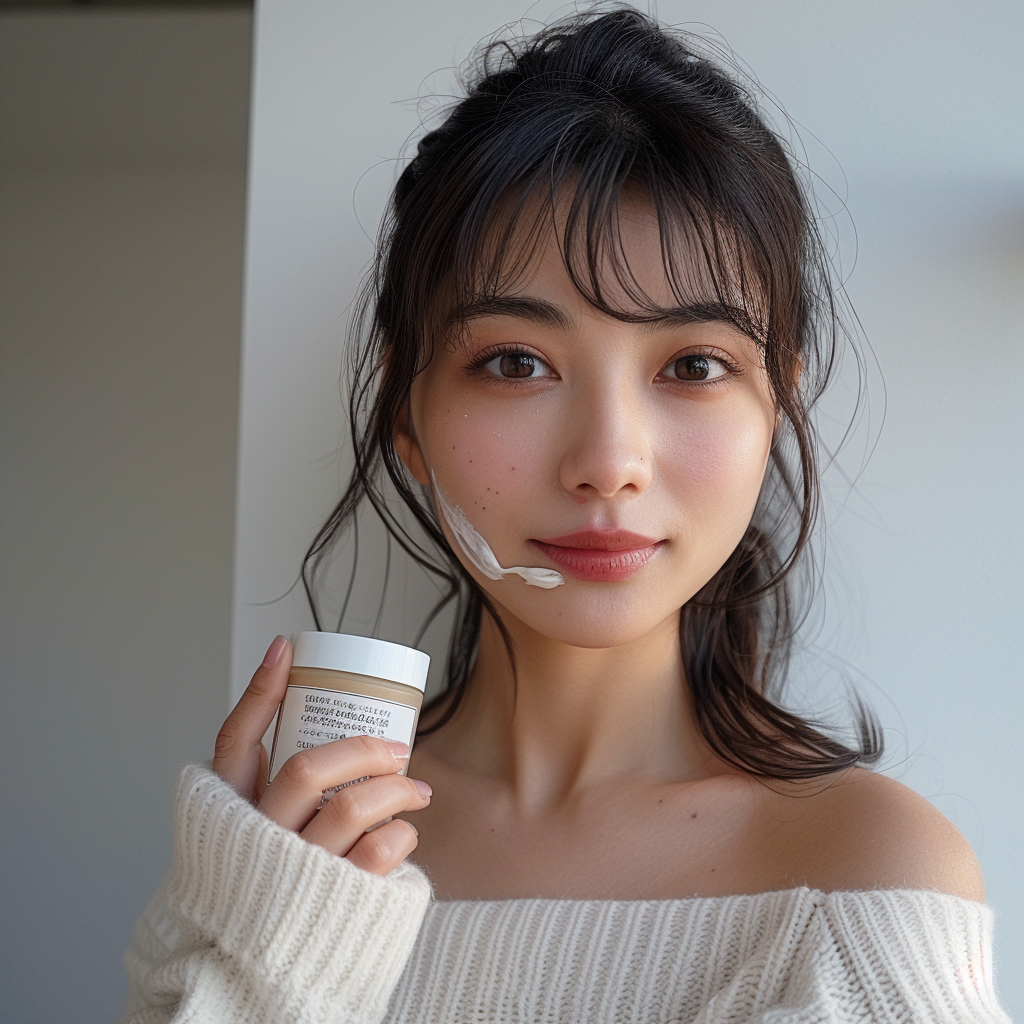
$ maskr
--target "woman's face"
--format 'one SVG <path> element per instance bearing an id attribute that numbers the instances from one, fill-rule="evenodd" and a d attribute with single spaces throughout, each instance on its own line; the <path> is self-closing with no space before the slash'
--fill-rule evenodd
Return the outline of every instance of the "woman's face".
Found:
<path id="1" fill-rule="evenodd" d="M 458 345 L 439 345 L 410 391 L 409 420 L 396 430 L 396 448 L 419 483 L 431 484 L 431 476 L 488 542 L 502 566 L 540 566 L 560 571 L 566 584 L 546 591 L 513 576 L 491 581 L 473 567 L 446 524 L 445 531 L 453 550 L 494 603 L 538 634 L 581 648 L 613 647 L 640 638 L 673 616 L 717 572 L 743 535 L 752 516 L 766 468 L 775 422 L 773 399 L 757 345 L 723 319 L 687 322 L 693 313 L 645 325 L 617 321 L 589 305 L 571 283 L 552 231 L 530 268 L 503 300 L 471 311 Z M 654 211 L 637 201 L 621 208 L 623 246 L 633 275 L 661 306 L 674 305 L 662 264 Z"/>

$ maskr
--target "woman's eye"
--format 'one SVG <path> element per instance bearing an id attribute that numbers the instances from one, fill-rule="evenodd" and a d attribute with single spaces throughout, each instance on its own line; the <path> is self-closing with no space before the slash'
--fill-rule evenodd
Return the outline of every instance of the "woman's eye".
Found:
<path id="1" fill-rule="evenodd" d="M 496 376 L 506 379 L 527 379 L 548 376 L 551 371 L 540 358 L 525 352 L 506 352 L 491 359 L 485 364 L 485 368 Z"/>
<path id="2" fill-rule="evenodd" d="M 672 379 L 690 382 L 705 382 L 719 379 L 728 375 L 730 371 L 723 361 L 713 356 L 702 354 L 689 354 L 677 358 L 669 363 L 662 372 L 666 376 Z"/>

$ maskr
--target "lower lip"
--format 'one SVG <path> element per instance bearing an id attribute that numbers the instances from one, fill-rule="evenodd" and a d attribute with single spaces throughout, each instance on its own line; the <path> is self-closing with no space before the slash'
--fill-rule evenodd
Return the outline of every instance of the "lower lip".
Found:
<path id="1" fill-rule="evenodd" d="M 549 558 L 571 575 L 581 580 L 599 582 L 614 582 L 624 580 L 636 573 L 649 562 L 663 542 L 641 548 L 615 551 L 562 547 L 535 541 L 535 545 Z"/>

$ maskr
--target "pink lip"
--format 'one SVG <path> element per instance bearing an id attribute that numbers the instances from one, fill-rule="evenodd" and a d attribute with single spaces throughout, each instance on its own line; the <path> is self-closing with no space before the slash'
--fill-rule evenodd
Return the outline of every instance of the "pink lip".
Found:
<path id="1" fill-rule="evenodd" d="M 600 582 L 612 582 L 624 580 L 638 571 L 652 558 L 663 542 L 627 531 L 588 531 L 532 542 L 548 557 L 572 575 L 582 580 Z"/>

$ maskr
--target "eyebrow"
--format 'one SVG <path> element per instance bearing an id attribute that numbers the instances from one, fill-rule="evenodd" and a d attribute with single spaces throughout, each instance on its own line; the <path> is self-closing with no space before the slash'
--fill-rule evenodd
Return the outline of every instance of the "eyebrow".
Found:
<path id="1" fill-rule="evenodd" d="M 463 323 L 480 318 L 500 316 L 514 317 L 567 332 L 574 330 L 578 322 L 565 307 L 541 298 L 526 296 L 495 296 L 474 299 L 456 311 L 452 318 L 452 323 Z M 756 340 L 757 334 L 755 323 L 747 310 L 725 303 L 712 301 L 691 303 L 662 310 L 650 316 L 629 317 L 630 321 L 639 323 L 643 332 L 652 333 L 660 329 L 699 323 L 727 323 Z"/>
<path id="2" fill-rule="evenodd" d="M 543 299 L 525 296 L 496 296 L 475 299 L 456 311 L 452 318 L 454 322 L 463 323 L 484 317 L 507 316 L 523 319 L 545 326 L 550 326 L 568 332 L 576 327 L 576 321 L 564 307 Z"/>

